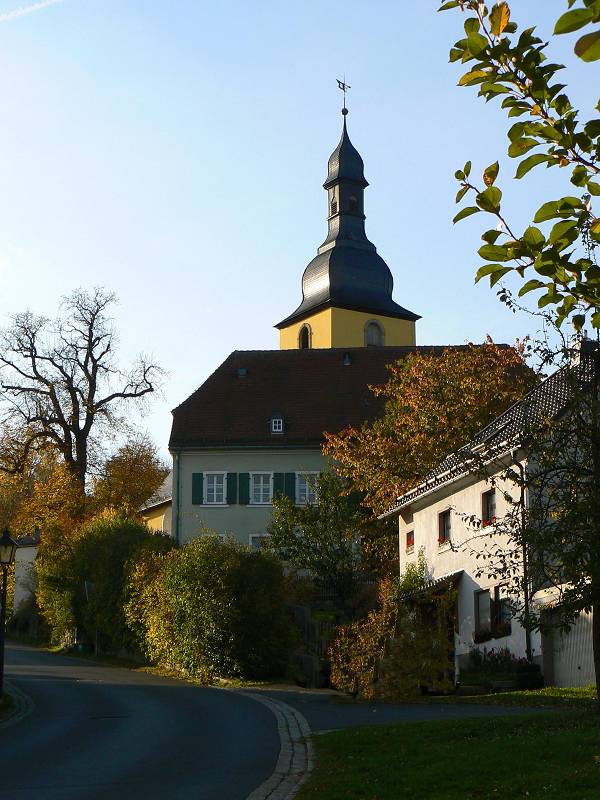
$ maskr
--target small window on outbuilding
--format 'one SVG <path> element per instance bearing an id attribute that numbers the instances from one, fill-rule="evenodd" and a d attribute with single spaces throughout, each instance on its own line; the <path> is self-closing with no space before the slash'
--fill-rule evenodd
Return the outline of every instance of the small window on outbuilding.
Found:
<path id="1" fill-rule="evenodd" d="M 382 326 L 376 321 L 373 320 L 368 322 L 365 327 L 365 344 L 367 347 L 372 346 L 383 346 L 384 342 L 384 332 Z"/>
<path id="2" fill-rule="evenodd" d="M 442 512 L 438 515 L 438 542 L 440 546 L 449 542 L 451 537 L 451 512 L 449 509 Z"/>
<path id="3" fill-rule="evenodd" d="M 488 490 L 482 494 L 482 527 L 486 527 L 492 525 L 496 518 L 496 496 L 495 489 Z"/>
<path id="4" fill-rule="evenodd" d="M 414 551 L 414 530 L 412 529 L 406 532 L 406 550 L 409 554 Z"/>
<path id="5" fill-rule="evenodd" d="M 310 349 L 311 345 L 311 331 L 309 325 L 303 325 L 299 333 L 299 349 Z"/>

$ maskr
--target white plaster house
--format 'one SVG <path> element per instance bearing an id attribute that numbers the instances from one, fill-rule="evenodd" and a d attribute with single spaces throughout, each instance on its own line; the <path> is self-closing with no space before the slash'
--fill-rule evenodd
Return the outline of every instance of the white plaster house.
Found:
<path id="1" fill-rule="evenodd" d="M 474 648 L 491 650 L 506 647 L 517 657 L 526 657 L 526 631 L 512 613 L 506 584 L 479 574 L 483 562 L 476 557 L 492 534 L 495 545 L 507 544 L 495 526 L 485 526 L 488 520 L 503 520 L 511 505 L 504 497 L 505 491 L 514 498 L 520 490 L 515 483 L 502 479 L 507 466 L 519 464 L 527 470 L 527 454 L 519 445 L 525 419 L 528 423 L 542 414 L 557 414 L 566 408 L 564 370 L 559 370 L 478 433 L 469 444 L 449 456 L 431 472 L 421 484 L 399 498 L 394 507 L 383 516 L 397 515 L 399 523 L 399 564 L 401 572 L 418 558 L 419 551 L 423 550 L 428 576 L 432 582 L 445 581 L 457 587 L 458 597 L 455 630 L 455 676 L 460 680 L 460 670 L 466 668 L 469 652 Z M 533 659 L 541 667 L 546 683 L 567 686 L 587 685 L 596 681 L 593 659 L 591 614 L 582 614 L 568 633 L 555 632 L 542 636 L 538 630 L 530 633 L 530 643 Z M 557 599 L 550 590 L 534 594 L 533 602 L 543 607 L 548 621 Z M 475 531 L 470 516 L 480 520 L 480 536 Z M 472 470 L 475 460 L 486 467 Z"/>
<path id="2" fill-rule="evenodd" d="M 40 538 L 39 531 L 30 536 L 22 537 L 17 542 L 18 546 L 15 555 L 15 573 L 14 586 L 13 609 L 15 612 L 27 601 L 34 596 L 36 587 L 35 570 L 35 560 L 37 556 Z"/>

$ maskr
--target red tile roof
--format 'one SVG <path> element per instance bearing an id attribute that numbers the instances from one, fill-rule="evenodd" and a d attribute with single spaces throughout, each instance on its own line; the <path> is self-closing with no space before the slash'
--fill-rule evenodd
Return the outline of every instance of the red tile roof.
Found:
<path id="1" fill-rule="evenodd" d="M 388 375 L 386 366 L 414 351 L 441 352 L 443 347 L 408 347 L 395 347 L 256 351 L 234 351 L 192 395 L 174 410 L 169 448 L 254 446 L 259 447 L 302 446 L 317 447 L 321 445 L 324 431 L 336 432 L 349 425 L 357 425 L 376 416 L 382 407 L 382 400 L 374 396 L 367 386 L 386 382 Z M 275 416 L 284 417 L 284 433 L 275 435 L 270 432 L 270 419 Z"/>

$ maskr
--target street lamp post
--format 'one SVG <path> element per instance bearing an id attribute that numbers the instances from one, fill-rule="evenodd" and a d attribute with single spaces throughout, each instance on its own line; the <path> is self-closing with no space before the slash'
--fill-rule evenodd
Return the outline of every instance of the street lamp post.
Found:
<path id="1" fill-rule="evenodd" d="M 16 542 L 11 538 L 9 530 L 5 529 L 0 540 L 0 565 L 2 569 L 1 607 L 0 612 L 0 697 L 3 697 L 4 671 L 5 630 L 6 618 L 7 586 L 8 576 L 8 570 L 14 560 L 17 547 Z"/>

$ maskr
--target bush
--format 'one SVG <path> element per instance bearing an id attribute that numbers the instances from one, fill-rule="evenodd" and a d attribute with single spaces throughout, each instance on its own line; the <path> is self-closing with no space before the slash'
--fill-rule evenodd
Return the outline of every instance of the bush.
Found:
<path id="1" fill-rule="evenodd" d="M 424 561 L 421 555 L 417 566 L 410 566 L 398 581 L 383 579 L 379 586 L 379 607 L 364 619 L 341 628 L 329 651 L 331 662 L 331 682 L 335 687 L 353 695 L 365 698 L 395 699 L 419 694 L 424 688 L 440 691 L 452 689 L 452 662 L 453 640 L 450 625 L 456 592 L 450 590 L 440 591 L 426 586 Z"/>
<path id="2" fill-rule="evenodd" d="M 151 660 L 209 681 L 217 677 L 237 677 L 259 679 L 282 675 L 286 670 L 292 643 L 291 624 L 284 609 L 284 577 L 280 564 L 268 555 L 251 552 L 231 541 L 223 542 L 216 536 L 200 536 L 179 550 L 137 563 L 130 576 L 130 599 L 126 611 L 129 626 L 142 635 L 145 652 Z"/>

